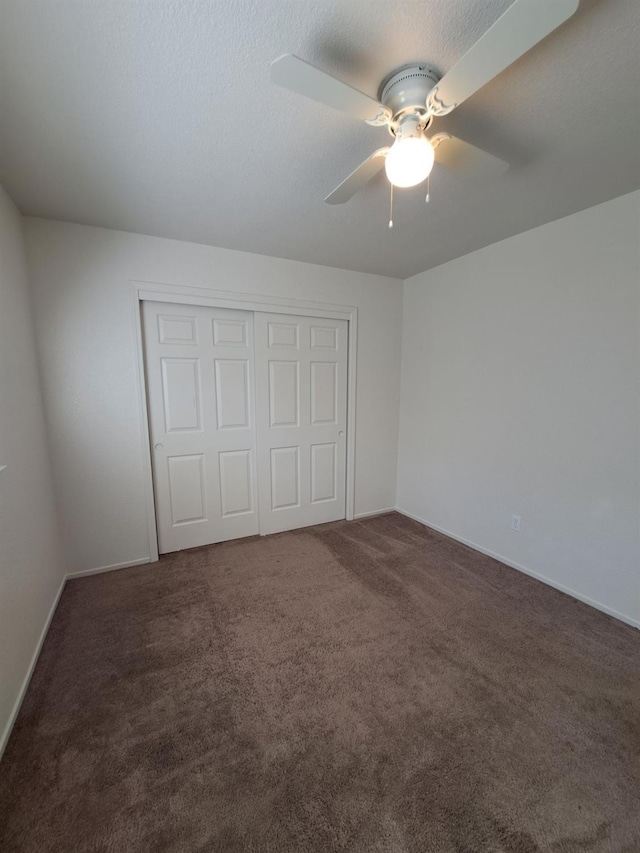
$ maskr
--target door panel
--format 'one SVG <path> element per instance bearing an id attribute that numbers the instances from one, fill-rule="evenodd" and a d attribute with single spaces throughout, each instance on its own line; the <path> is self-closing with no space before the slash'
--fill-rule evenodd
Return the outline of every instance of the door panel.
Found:
<path id="1" fill-rule="evenodd" d="M 297 323 L 284 323 L 268 322 L 268 348 L 283 347 L 294 349 L 298 349 L 299 343 L 299 329 Z"/>
<path id="2" fill-rule="evenodd" d="M 185 317 L 165 315 L 158 315 L 159 343 L 172 344 L 197 344 L 196 325 L 196 321 L 194 317 Z"/>
<path id="3" fill-rule="evenodd" d="M 172 521 L 174 525 L 206 520 L 204 473 L 204 459 L 203 454 L 188 455 L 168 457 L 169 479 L 169 495 L 171 507 Z"/>
<path id="4" fill-rule="evenodd" d="M 252 512 L 252 455 L 250 450 L 242 450 L 238 451 L 228 451 L 219 453 L 221 503 L 223 517 Z"/>
<path id="5" fill-rule="evenodd" d="M 199 359 L 161 358 L 164 412 L 165 418 L 165 428 L 167 433 L 185 430 L 201 430 L 200 407 Z"/>
<path id="6" fill-rule="evenodd" d="M 335 443 L 311 445 L 311 503 L 336 499 L 337 475 L 336 467 L 337 457 L 337 448 Z"/>
<path id="7" fill-rule="evenodd" d="M 271 427 L 293 427 L 299 425 L 299 365 L 297 361 L 270 361 L 268 362 L 269 370 L 269 403 L 270 423 Z"/>
<path id="8" fill-rule="evenodd" d="M 311 362 L 311 425 L 328 424 L 335 424 L 337 420 L 338 392 L 337 369 L 338 365 L 334 362 Z"/>
<path id="9" fill-rule="evenodd" d="M 253 413 L 253 315 L 249 312 L 149 302 L 143 302 L 144 339 L 157 523 L 160 554 L 258 533 L 255 417 Z"/>
<path id="10" fill-rule="evenodd" d="M 331 327 L 311 326 L 310 331 L 310 342 L 312 350 L 328 350 L 337 351 L 337 329 Z"/>
<path id="11" fill-rule="evenodd" d="M 254 318 L 256 365 L 256 409 L 258 444 L 258 465 L 260 532 L 264 534 L 345 518 L 347 361 L 347 321 L 255 313 Z"/>
<path id="12" fill-rule="evenodd" d="M 273 511 L 299 506 L 300 482 L 299 446 L 271 448 L 271 507 Z"/>
<path id="13" fill-rule="evenodd" d="M 227 346 L 248 347 L 248 320 L 237 320 L 213 318 L 213 338 L 215 346 Z"/>
<path id="14" fill-rule="evenodd" d="M 215 359 L 215 374 L 217 417 L 218 429 L 235 429 L 250 428 L 249 413 L 249 364 L 245 359 L 225 360 Z"/>

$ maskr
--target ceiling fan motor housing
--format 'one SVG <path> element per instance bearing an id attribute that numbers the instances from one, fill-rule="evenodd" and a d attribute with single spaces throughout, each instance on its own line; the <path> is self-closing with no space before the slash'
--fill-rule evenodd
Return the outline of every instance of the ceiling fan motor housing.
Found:
<path id="1" fill-rule="evenodd" d="M 395 120 L 402 113 L 419 110 L 426 112 L 425 107 L 427 95 L 439 81 L 440 77 L 435 70 L 426 64 L 415 64 L 401 67 L 384 79 L 379 90 L 379 101 L 392 112 Z"/>

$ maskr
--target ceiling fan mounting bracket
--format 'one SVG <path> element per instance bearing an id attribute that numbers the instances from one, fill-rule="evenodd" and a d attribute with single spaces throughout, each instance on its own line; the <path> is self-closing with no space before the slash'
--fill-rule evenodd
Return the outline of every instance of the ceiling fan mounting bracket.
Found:
<path id="1" fill-rule="evenodd" d="M 409 108 L 397 114 L 391 122 L 387 125 L 390 135 L 396 137 L 404 120 L 411 117 L 417 119 L 419 129 L 423 131 L 427 130 L 432 123 L 434 117 L 424 108 L 409 107 Z"/>
<path id="2" fill-rule="evenodd" d="M 426 102 L 428 110 L 431 115 L 442 116 L 446 115 L 452 111 L 457 105 L 457 103 L 449 104 L 445 104 L 438 96 L 438 87 L 436 86 L 427 94 Z"/>
<path id="3" fill-rule="evenodd" d="M 388 126 L 390 122 L 390 114 L 388 110 L 383 107 L 381 107 L 375 118 L 365 120 L 368 125 L 376 127 L 379 126 Z"/>
<path id="4" fill-rule="evenodd" d="M 427 117 L 428 113 L 425 107 L 427 97 L 440 80 L 440 75 L 431 67 L 427 63 L 405 65 L 395 70 L 383 80 L 379 88 L 378 97 L 379 101 L 392 113 L 394 122 L 398 120 L 402 114 L 413 113 L 420 111 Z"/>

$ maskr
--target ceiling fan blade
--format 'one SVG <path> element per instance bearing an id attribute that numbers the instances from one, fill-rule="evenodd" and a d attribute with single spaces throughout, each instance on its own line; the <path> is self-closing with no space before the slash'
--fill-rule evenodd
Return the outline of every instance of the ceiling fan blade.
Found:
<path id="1" fill-rule="evenodd" d="M 516 0 L 479 40 L 443 77 L 429 94 L 426 105 L 434 115 L 445 115 L 459 105 L 568 19 L 578 8 L 579 0 Z"/>
<path id="2" fill-rule="evenodd" d="M 293 55 L 284 55 L 271 63 L 271 77 L 272 81 L 290 90 L 348 114 L 355 118 L 361 119 L 372 125 L 385 125 L 391 120 L 391 113 L 374 99 L 327 74 Z"/>
<path id="3" fill-rule="evenodd" d="M 508 163 L 460 139 L 445 133 L 440 133 L 430 139 L 435 151 L 435 161 L 448 168 L 474 179 L 496 177 L 503 173 L 508 167 Z"/>
<path id="4" fill-rule="evenodd" d="M 377 150 L 361 164 L 331 193 L 325 198 L 325 202 L 332 204 L 341 204 L 348 201 L 374 177 L 383 168 L 386 156 L 390 147 L 384 147 Z"/>

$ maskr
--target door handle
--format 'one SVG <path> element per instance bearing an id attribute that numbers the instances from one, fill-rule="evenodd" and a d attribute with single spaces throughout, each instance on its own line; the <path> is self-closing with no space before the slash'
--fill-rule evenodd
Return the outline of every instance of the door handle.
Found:
<path id="1" fill-rule="evenodd" d="M 160 443 L 158 443 L 154 445 L 154 449 L 157 451 L 159 451 L 163 450 L 163 445 Z"/>
<path id="2" fill-rule="evenodd" d="M 344 435 L 344 431 L 340 430 L 338 434 L 339 434 L 339 437 L 343 437 Z"/>

